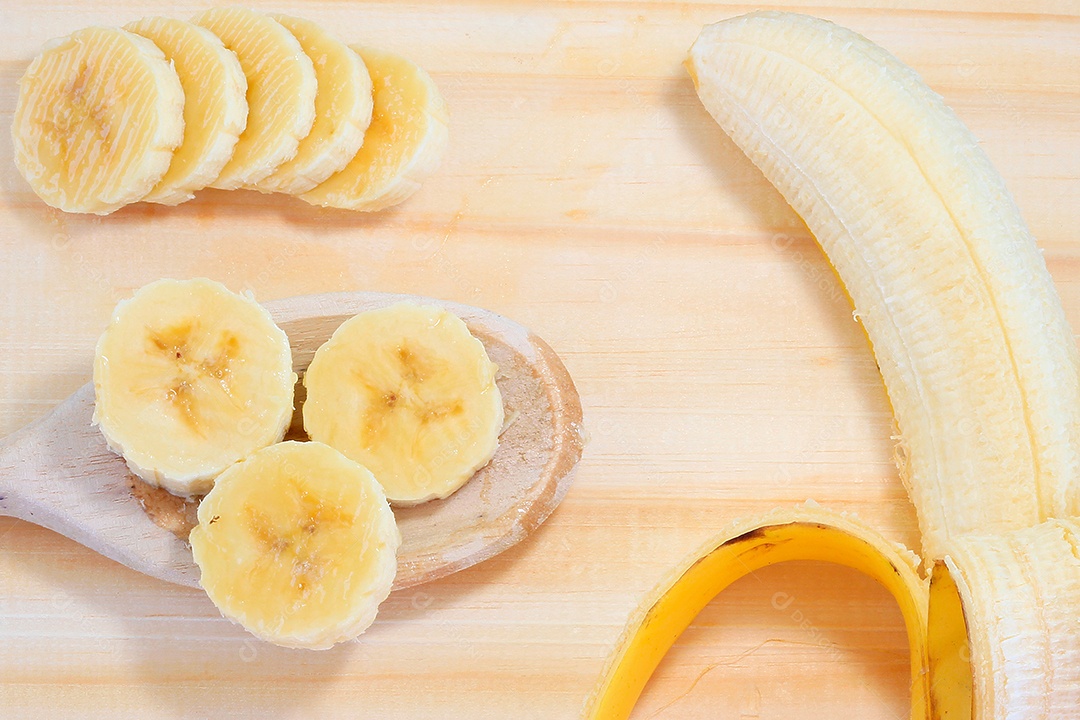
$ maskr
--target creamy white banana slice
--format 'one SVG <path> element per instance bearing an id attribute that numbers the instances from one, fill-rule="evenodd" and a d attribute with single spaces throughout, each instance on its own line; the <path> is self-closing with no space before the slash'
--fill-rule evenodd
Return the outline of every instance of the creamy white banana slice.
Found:
<path id="1" fill-rule="evenodd" d="M 316 110 L 315 121 L 310 133 L 302 140 L 294 157 L 277 168 L 273 173 L 256 184 L 256 190 L 297 194 L 310 190 L 344 168 L 356 154 L 364 141 L 364 134 L 371 120 L 373 102 L 371 77 L 359 55 L 316 23 L 308 20 L 275 14 L 273 18 L 293 34 L 313 63 L 317 79 Z"/>
<path id="2" fill-rule="evenodd" d="M 94 366 L 95 420 L 113 451 L 122 455 L 134 474 L 179 496 L 208 492 L 216 476 L 251 453 L 281 439 L 291 419 L 295 381 L 288 339 L 267 312 L 251 298 L 233 293 L 219 283 L 204 279 L 182 281 L 167 279 L 148 284 L 118 306 L 98 342 Z"/>
<path id="3" fill-rule="evenodd" d="M 448 143 L 448 113 L 444 100 L 427 72 L 404 58 L 371 48 L 355 47 L 368 69 L 373 85 L 373 108 L 371 121 L 360 149 L 344 168 L 313 189 L 300 195 L 302 199 L 314 205 L 364 211 L 375 211 L 400 203 L 417 191 L 424 180 L 438 167 Z"/>
<path id="4" fill-rule="evenodd" d="M 176 71 L 185 94 L 183 142 L 176 150 L 165 175 L 143 200 L 169 205 L 174 205 L 193 199 L 195 190 L 200 190 L 214 181 L 231 158 L 238 139 L 247 124 L 246 78 L 235 54 L 224 47 L 220 39 L 206 29 L 181 20 L 161 17 L 149 17 L 128 25 L 125 29 L 150 40 L 161 49 Z"/>
<path id="5" fill-rule="evenodd" d="M 296 154 L 300 141 L 310 133 L 315 117 L 316 77 L 312 63 L 293 34 L 267 15 L 239 7 L 223 7 L 208 10 L 193 18 L 192 22 L 209 30 L 220 38 L 225 46 L 235 53 L 246 77 L 248 110 L 247 124 L 235 147 L 233 155 L 212 185 L 223 190 L 255 185 Z"/>
<path id="6" fill-rule="evenodd" d="M 189 535 L 194 558 L 201 571 L 201 584 L 221 612 L 260 638 L 285 647 L 323 649 L 356 637 L 372 624 L 379 605 L 389 593 L 396 571 L 396 553 L 401 537 L 381 487 L 369 471 L 322 443 L 289 441 L 265 448 L 223 473 L 198 509 L 199 524 Z"/>
<path id="7" fill-rule="evenodd" d="M 68 212 L 106 214 L 146 196 L 168 170 L 175 148 L 182 143 L 184 95 L 179 78 L 158 47 L 145 38 L 117 28 L 90 27 L 48 44 L 40 55 L 34 59 L 19 82 L 19 91 L 12 128 L 15 164 L 36 194 L 47 204 Z"/>
<path id="8" fill-rule="evenodd" d="M 450 495 L 490 460 L 497 447 L 504 419 L 503 401 L 496 383 L 497 367 L 491 362 L 482 343 L 471 335 L 464 321 L 442 308 L 403 303 L 357 315 L 343 323 L 315 355 L 304 377 L 307 394 L 303 409 L 304 426 L 312 439 L 328 444 L 370 469 L 381 483 L 391 504 L 410 505 Z"/>

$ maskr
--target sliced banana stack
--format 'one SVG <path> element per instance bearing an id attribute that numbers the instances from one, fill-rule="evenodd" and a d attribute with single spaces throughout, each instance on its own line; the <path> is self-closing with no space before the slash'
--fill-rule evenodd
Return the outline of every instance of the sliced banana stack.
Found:
<path id="1" fill-rule="evenodd" d="M 248 118 L 246 127 L 237 144 L 232 157 L 212 185 L 220 190 L 254 186 L 296 155 L 300 141 L 309 134 L 315 119 L 315 101 L 317 82 L 314 67 L 295 36 L 269 16 L 239 7 L 209 9 L 191 20 L 195 24 L 204 27 L 219 37 L 227 48 L 235 53 L 247 79 Z"/>
<path id="2" fill-rule="evenodd" d="M 261 191 L 297 194 L 310 190 L 346 166 L 354 157 L 365 139 L 365 133 L 371 121 L 373 101 L 371 77 L 359 55 L 314 22 L 282 15 L 272 17 L 293 34 L 311 60 L 317 77 L 316 118 L 310 133 L 302 140 L 294 157 L 277 168 L 272 174 L 258 182 L 255 187 Z"/>
<path id="3" fill-rule="evenodd" d="M 106 214 L 138 200 L 176 206 L 206 187 L 225 189 L 245 188 L 301 196 L 315 205 L 370 211 L 392 206 L 408 198 L 438 165 L 447 144 L 447 108 L 427 73 L 401 58 L 371 49 L 355 51 L 314 22 L 285 15 L 270 16 L 240 6 L 209 9 L 188 22 L 154 16 L 130 24 L 124 29 L 90 28 L 49 44 L 23 76 L 12 130 L 16 165 L 35 193 L 49 204 L 67 211 Z M 377 68 L 370 74 L 361 53 Z"/>
<path id="4" fill-rule="evenodd" d="M 184 95 L 179 78 L 159 48 L 149 40 L 120 29 L 94 27 L 83 30 L 49 44 L 21 77 L 12 130 L 15 164 L 36 194 L 49 205 L 68 212 L 106 214 L 146 196 L 167 172 L 175 150 L 182 142 Z"/>
<path id="5" fill-rule="evenodd" d="M 360 150 L 344 168 L 313 189 L 299 196 L 313 205 L 363 211 L 376 211 L 402 202 L 417 191 L 421 183 L 439 166 L 448 142 L 448 114 L 444 100 L 431 78 L 423 69 L 401 57 L 373 49 L 357 47 L 355 51 L 360 54 L 370 74 L 374 90 L 374 103 L 371 122 Z"/>
<path id="6" fill-rule="evenodd" d="M 125 29 L 148 39 L 160 48 L 177 73 L 184 93 L 183 142 L 175 151 L 166 174 L 143 200 L 173 206 L 194 198 L 194 193 L 216 180 L 231 158 L 238 139 L 247 124 L 248 108 L 246 99 L 247 81 L 236 55 L 225 47 L 217 36 L 205 29 L 180 20 L 156 17 L 129 24 Z"/>
<path id="7" fill-rule="evenodd" d="M 380 486 L 369 471 L 322 443 L 289 441 L 263 449 L 223 473 L 198 509 L 199 523 L 190 536 L 193 555 L 201 571 L 201 585 L 223 614 L 260 638 L 286 647 L 320 649 L 357 637 L 374 621 L 379 604 L 388 596 L 396 571 L 396 552 L 401 540 L 393 515 Z"/>
<path id="8" fill-rule="evenodd" d="M 208 492 L 218 474 L 255 451 L 281 440 L 291 419 L 295 381 L 288 339 L 263 308 L 248 297 L 237 295 L 216 282 L 202 279 L 185 281 L 161 280 L 141 288 L 131 299 L 119 305 L 97 345 L 94 367 L 95 420 L 113 451 L 122 455 L 133 472 L 147 482 L 183 496 Z"/>
<path id="9" fill-rule="evenodd" d="M 503 402 L 495 380 L 497 368 L 489 359 L 482 343 L 471 335 L 464 321 L 442 308 L 401 304 L 362 313 L 344 322 L 315 355 L 303 379 L 307 394 L 303 409 L 304 428 L 313 440 L 323 442 L 373 471 L 392 504 L 411 505 L 449 496 L 490 460 L 497 447 L 504 420 Z"/>

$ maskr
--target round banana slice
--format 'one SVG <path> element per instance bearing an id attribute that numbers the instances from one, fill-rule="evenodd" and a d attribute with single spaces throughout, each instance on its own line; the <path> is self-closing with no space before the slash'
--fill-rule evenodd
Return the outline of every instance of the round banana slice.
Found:
<path id="1" fill-rule="evenodd" d="M 382 485 L 391 504 L 410 505 L 450 495 L 490 460 L 497 447 L 504 417 L 501 395 L 495 381 L 497 368 L 489 359 L 482 343 L 472 336 L 462 320 L 442 308 L 402 304 L 359 314 L 344 322 L 314 356 L 303 380 L 308 394 L 303 409 L 304 427 L 313 440 L 327 443 L 371 470 Z"/>
<path id="2" fill-rule="evenodd" d="M 295 381 L 288 339 L 259 304 L 208 279 L 161 280 L 141 288 L 131 299 L 120 304 L 98 342 L 94 367 L 95 403 L 94 419 L 112 450 L 122 455 L 133 472 L 144 480 L 180 496 L 208 492 L 216 476 L 247 455 L 281 439 L 291 419 Z"/>
<path id="3" fill-rule="evenodd" d="M 179 79 L 159 48 L 147 39 L 120 29 L 91 27 L 50 43 L 32 62 L 19 82 L 19 92 L 12 128 L 15 164 L 36 194 L 49 205 L 68 212 L 106 214 L 146 196 L 167 171 L 175 149 L 182 141 L 184 95 Z"/>
<path id="4" fill-rule="evenodd" d="M 300 142 L 311 130 L 315 118 L 316 76 L 312 63 L 294 36 L 279 23 L 266 15 L 241 7 L 223 7 L 208 10 L 193 18 L 192 22 L 209 30 L 220 38 L 226 47 L 235 53 L 246 77 L 248 110 L 247 124 L 236 145 L 232 157 L 211 187 L 226 189 L 253 186 L 295 155 Z"/>
<path id="5" fill-rule="evenodd" d="M 166 174 L 143 200 L 168 205 L 175 205 L 192 199 L 195 191 L 205 187 L 215 180 L 231 157 L 237 141 L 247 123 L 246 78 L 235 54 L 224 47 L 220 39 L 208 30 L 181 20 L 152 16 L 128 25 L 124 28 L 150 40 L 161 49 L 178 74 L 185 96 L 183 142 L 176 150 Z"/>
<path id="6" fill-rule="evenodd" d="M 323 649 L 358 636 L 373 622 L 379 605 L 388 595 L 396 572 L 396 552 L 401 540 L 394 516 L 377 481 L 368 470 L 322 443 L 289 441 L 266 448 L 224 472 L 198 509 L 199 524 L 189 535 L 194 558 L 200 568 L 202 586 L 223 614 L 260 638 L 285 647 Z"/>
<path id="7" fill-rule="evenodd" d="M 352 210 L 375 211 L 400 203 L 413 194 L 440 163 L 448 141 L 448 112 L 444 101 L 433 81 L 423 69 L 398 56 L 368 48 L 357 50 L 367 67 L 373 84 L 373 114 L 361 148 L 345 168 L 300 197 L 311 204 Z"/>
<path id="8" fill-rule="evenodd" d="M 312 130 L 301 142 L 295 156 L 279 167 L 269 176 L 256 184 L 256 190 L 297 194 L 310 190 L 346 166 L 362 145 L 372 112 L 372 85 L 370 75 L 358 54 L 313 21 L 274 14 L 274 19 L 295 35 L 304 51 L 312 61 L 317 76 L 316 117 Z"/>

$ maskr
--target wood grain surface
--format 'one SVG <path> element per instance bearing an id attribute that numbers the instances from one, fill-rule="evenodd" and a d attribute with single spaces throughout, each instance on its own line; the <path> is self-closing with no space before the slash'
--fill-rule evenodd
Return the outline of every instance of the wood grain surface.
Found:
<path id="1" fill-rule="evenodd" d="M 214 190 L 181 207 L 133 206 L 106 218 L 65 215 L 38 202 L 15 170 L 7 130 L 0 133 L 0 435 L 40 417 L 90 378 L 93 344 L 116 301 L 157 277 L 209 276 L 264 300 L 300 294 L 358 289 L 424 294 L 492 309 L 530 327 L 557 350 L 579 385 L 591 439 L 570 494 L 537 534 L 500 556 L 441 581 L 393 594 L 360 641 L 317 654 L 262 644 L 221 618 L 204 594 L 146 578 L 31 523 L 0 518 L 0 718 L 576 718 L 630 612 L 670 566 L 733 518 L 810 499 L 857 515 L 909 547 L 918 545 L 914 515 L 891 463 L 891 412 L 866 339 L 837 280 L 803 224 L 702 110 L 680 62 L 701 25 L 753 9 L 745 5 L 594 0 L 583 2 L 364 3 L 335 1 L 255 4 L 323 21 L 344 39 L 400 51 L 430 70 L 451 108 L 451 147 L 442 168 L 411 201 L 371 216 L 315 209 L 287 198 Z M 957 0 L 947 12 L 935 0 L 826 1 L 789 7 L 828 17 L 862 32 L 916 68 L 972 128 L 1008 182 L 1043 249 L 1074 328 L 1080 326 L 1080 11 L 1075 0 Z M 744 579 L 715 600 L 669 654 L 638 704 L 636 718 L 902 718 L 907 712 L 906 646 L 899 612 L 885 592 L 855 572 L 809 563 L 774 567 Z M 57 4 L 2 0 L 0 15 L 0 126 L 10 126 L 20 74 L 45 41 L 89 25 L 120 25 L 152 13 L 188 18 L 206 3 L 99 1 Z"/>

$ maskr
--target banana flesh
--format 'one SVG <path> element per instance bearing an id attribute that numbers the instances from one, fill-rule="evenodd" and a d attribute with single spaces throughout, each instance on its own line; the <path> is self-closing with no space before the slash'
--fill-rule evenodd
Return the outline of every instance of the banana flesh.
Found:
<path id="1" fill-rule="evenodd" d="M 344 168 L 319 185 L 298 197 L 314 205 L 362 211 L 380 210 L 404 201 L 418 190 L 421 183 L 439 166 L 448 142 L 448 112 L 444 101 L 430 76 L 421 68 L 401 57 L 370 48 L 356 47 L 369 71 L 373 86 L 373 115 L 361 148 Z"/>
<path id="2" fill-rule="evenodd" d="M 199 523 L 190 536 L 194 558 L 201 570 L 201 585 L 222 613 L 260 638 L 286 647 L 320 649 L 357 637 L 373 622 L 378 606 L 389 593 L 396 571 L 396 554 L 401 537 L 382 490 L 370 472 L 322 443 L 287 441 L 264 449 L 225 471 L 198 508 Z"/>
<path id="3" fill-rule="evenodd" d="M 233 155 L 211 186 L 220 189 L 231 189 L 254 186 L 296 155 L 300 141 L 308 135 L 314 122 L 317 82 L 314 67 L 295 36 L 269 16 L 241 7 L 212 8 L 196 16 L 191 22 L 207 29 L 219 37 L 227 48 L 235 53 L 246 77 L 248 112 L 247 124 L 235 147 Z"/>
<path id="4" fill-rule="evenodd" d="M 846 516 L 811 505 L 789 510 L 778 510 L 764 516 L 736 522 L 692 553 L 644 599 L 612 651 L 596 688 L 586 702 L 584 717 L 590 720 L 623 720 L 628 717 L 643 688 L 665 653 L 712 598 L 740 577 L 773 564 L 793 560 L 820 560 L 833 562 L 863 571 L 880 582 L 895 598 L 904 618 L 911 651 L 911 719 L 924 720 L 928 717 L 929 680 L 926 641 L 927 609 L 927 583 L 917 575 L 917 557 Z"/>
<path id="5" fill-rule="evenodd" d="M 94 366 L 95 420 L 113 451 L 123 456 L 131 470 L 146 482 L 184 496 L 207 492 L 218 474 L 256 450 L 281 440 L 292 416 L 294 382 L 289 341 L 263 308 L 248 297 L 235 294 L 216 282 L 202 279 L 186 281 L 160 280 L 142 288 L 129 300 L 120 304 L 98 342 Z"/>
<path id="6" fill-rule="evenodd" d="M 1000 535 L 972 535 L 958 540 L 949 555 L 935 567 L 931 585 L 930 620 L 931 683 L 942 692 L 935 692 L 935 706 L 942 717 L 1004 720 L 1008 718 L 1073 718 L 1080 709 L 1080 632 L 1075 603 L 1080 594 L 1080 523 L 1075 519 L 1059 519 Z"/>
<path id="7" fill-rule="evenodd" d="M 156 45 L 142 37 L 119 29 L 92 27 L 50 43 L 30 65 L 19 82 L 19 92 L 12 128 L 15 165 L 37 195 L 49 205 L 68 212 L 106 214 L 147 195 L 166 173 L 184 131 L 183 117 L 184 95 L 179 78 Z"/>
<path id="8" fill-rule="evenodd" d="M 304 427 L 312 439 L 330 445 L 371 470 L 394 505 L 412 505 L 451 495 L 494 455 L 504 420 L 502 399 L 496 381 L 497 367 L 491 362 L 482 343 L 471 335 L 464 322 L 442 308 L 403 303 L 357 315 L 343 323 L 328 341 L 317 350 L 303 378 L 307 394 L 303 409 Z"/>
<path id="9" fill-rule="evenodd" d="M 235 54 L 224 47 L 219 38 L 204 28 L 176 19 L 152 17 L 127 25 L 125 29 L 148 39 L 161 49 L 177 73 L 184 93 L 183 123 L 184 127 L 183 142 L 175 151 L 165 175 L 142 201 L 174 205 L 193 199 L 194 193 L 216 180 L 232 156 L 236 144 L 247 123 L 246 78 Z"/>
<path id="10" fill-rule="evenodd" d="M 873 346 L 901 432 L 901 470 L 919 517 L 926 557 L 943 557 L 952 538 L 966 533 L 1017 529 L 1079 511 L 1080 383 L 1075 342 L 1044 261 L 1000 178 L 963 124 L 910 68 L 858 34 L 818 19 L 775 13 L 757 13 L 707 27 L 691 49 L 689 67 L 706 108 L 803 217 L 843 280 Z"/>
<path id="11" fill-rule="evenodd" d="M 371 120 L 373 101 L 371 77 L 359 55 L 314 22 L 282 15 L 272 17 L 293 34 L 311 60 L 317 77 L 316 118 L 309 134 L 301 141 L 295 156 L 255 185 L 261 191 L 297 194 L 310 190 L 346 166 L 356 154 L 364 141 L 365 132 Z"/>

